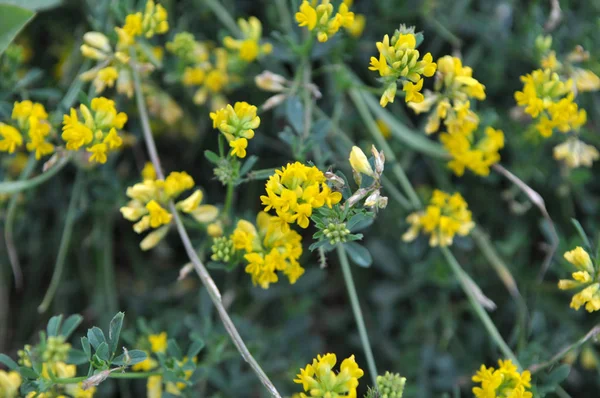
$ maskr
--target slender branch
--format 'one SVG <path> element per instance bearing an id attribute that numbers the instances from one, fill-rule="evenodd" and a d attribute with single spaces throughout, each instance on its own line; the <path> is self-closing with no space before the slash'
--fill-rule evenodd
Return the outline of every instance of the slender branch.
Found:
<path id="1" fill-rule="evenodd" d="M 378 374 L 374 357 L 368 336 L 358 298 L 346 252 L 342 244 L 338 244 L 336 247 L 349 297 L 356 322 L 364 352 L 366 357 L 370 375 L 374 386 L 378 385 L 376 380 Z"/>
<path id="2" fill-rule="evenodd" d="M 577 348 L 582 345 L 586 342 L 600 333 L 600 324 L 594 327 L 585 335 L 580 339 L 574 343 L 567 346 L 562 349 L 549 360 L 541 363 L 530 366 L 529 369 L 532 374 L 536 373 L 540 371 L 553 365 L 553 364 L 561 359 L 571 351 Z"/>
<path id="3" fill-rule="evenodd" d="M 72 234 L 77 208 L 81 193 L 83 184 L 83 171 L 78 169 L 73 188 L 65 220 L 65 224 L 64 226 L 54 270 L 50 284 L 42 302 L 38 307 L 38 312 L 43 313 L 47 310 L 53 299 L 61 279 Z"/>
<path id="4" fill-rule="evenodd" d="M 505 357 L 509 358 L 512 362 L 520 368 L 522 368 L 515 355 L 502 337 L 491 319 L 483 307 L 477 295 L 477 293 L 469 283 L 469 279 L 467 275 L 451 252 L 447 247 L 441 247 L 441 250 L 448 263 L 456 275 L 473 308 L 485 327 L 492 340 L 494 341 Z"/>
<path id="5" fill-rule="evenodd" d="M 559 245 L 559 237 L 552 219 L 547 211 L 544 200 L 541 195 L 534 190 L 519 178 L 499 164 L 496 164 L 491 167 L 497 172 L 509 180 L 518 187 L 521 191 L 525 193 L 534 204 L 538 208 L 549 225 L 551 234 L 550 247 L 545 256 L 541 267 L 537 277 L 538 282 L 542 281 L 551 263 L 553 257 Z"/>
<path id="6" fill-rule="evenodd" d="M 14 240 L 14 236 L 13 231 L 19 195 L 14 194 L 10 199 L 6 213 L 5 228 L 5 242 L 7 249 L 9 260 L 12 270 L 16 289 L 19 290 L 22 288 L 23 278 L 18 254 Z M 21 173 L 18 180 L 21 181 L 27 180 L 34 170 L 36 163 L 35 155 L 31 154 L 27 164 Z"/>
<path id="7" fill-rule="evenodd" d="M 11 194 L 34 188 L 35 187 L 47 181 L 59 172 L 70 160 L 70 155 L 63 155 L 54 166 L 47 171 L 31 179 L 20 181 L 12 181 L 0 183 L 0 194 Z"/>
<path id="8" fill-rule="evenodd" d="M 386 159 L 386 163 L 391 164 L 392 170 L 408 197 L 412 205 L 412 207 L 416 209 L 421 207 L 421 203 L 419 197 L 414 189 L 402 167 L 398 164 L 396 156 L 387 142 L 380 132 L 374 119 L 363 99 L 363 97 L 357 89 L 353 88 L 349 90 L 349 94 L 366 126 L 379 147 L 383 149 Z"/>
<path id="9" fill-rule="evenodd" d="M 205 4 L 212 10 L 215 15 L 228 30 L 235 36 L 239 38 L 243 37 L 240 29 L 231 15 L 223 5 L 217 0 L 204 0 Z"/>
<path id="10" fill-rule="evenodd" d="M 117 379 L 144 379 L 149 377 L 162 375 L 162 372 L 113 372 L 107 377 Z M 51 381 L 55 384 L 59 384 L 63 385 L 70 384 L 76 384 L 84 381 L 88 379 L 88 376 L 79 376 L 81 377 L 61 378 L 56 378 Z"/>
<path id="11" fill-rule="evenodd" d="M 198 256 L 193 246 L 173 201 L 170 201 L 169 208 L 173 216 L 178 232 L 183 243 L 187 254 L 193 265 L 195 270 L 210 296 L 213 303 L 217 309 L 224 326 L 242 357 L 250 366 L 258 376 L 262 383 L 272 396 L 279 398 L 281 397 L 274 385 L 251 354 L 242 339 L 223 305 L 220 292 L 207 270 Z M 139 73 L 134 68 L 133 73 L 137 105 L 142 123 L 142 128 L 145 141 L 153 164 L 156 170 L 158 179 L 164 179 L 164 175 L 161 168 L 159 159 L 151 129 L 141 87 L 141 83 Z M 132 51 L 132 58 L 135 62 L 135 55 Z"/>

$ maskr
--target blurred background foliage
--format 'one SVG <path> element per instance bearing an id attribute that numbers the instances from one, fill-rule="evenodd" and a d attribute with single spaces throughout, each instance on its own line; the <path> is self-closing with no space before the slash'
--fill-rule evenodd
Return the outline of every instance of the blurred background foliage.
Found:
<path id="1" fill-rule="evenodd" d="M 552 233 L 537 208 L 501 175 L 454 177 L 442 161 L 417 153 L 392 137 L 388 141 L 418 192 L 427 199 L 433 187 L 463 193 L 479 229 L 476 236 L 457 239 L 452 252 L 497 307 L 490 315 L 525 367 L 548 359 L 564 346 L 584 336 L 598 321 L 598 315 L 569 309 L 570 294 L 557 290 L 557 280 L 570 271 L 561 253 L 583 243 L 570 219 L 578 219 L 594 244 L 599 242 L 598 166 L 569 171 L 552 158 L 553 138 L 545 141 L 526 135 L 523 123 L 510 118 L 514 92 L 522 87 L 518 77 L 538 67 L 534 44 L 551 12 L 551 1 L 441 0 L 356 0 L 353 11 L 366 15 L 366 28 L 358 40 L 342 35 L 317 46 L 313 54 L 313 79 L 324 95 L 316 104 L 327 116 L 337 116 L 340 128 L 362 147 L 373 142 L 344 91 L 351 83 L 345 74 L 336 72 L 336 65 L 344 63 L 368 85 L 378 86 L 367 66 L 377 41 L 403 23 L 426 33 L 422 50 L 432 52 L 434 59 L 446 54 L 459 55 L 486 87 L 487 98 L 478 111 L 484 121 L 504 130 L 507 139 L 501 163 L 543 196 L 560 238 L 560 246 L 542 282 L 537 277 Z M 138 250 L 139 238 L 117 211 L 126 201 L 125 188 L 137 180 L 146 157 L 142 140 L 136 140 L 131 151 L 124 151 L 104 165 L 86 172 L 60 288 L 49 310 L 41 315 L 37 311 L 53 271 L 76 170 L 70 166 L 51 181 L 20 196 L 14 227 L 15 241 L 24 274 L 23 289 L 15 289 L 5 247 L 0 245 L 0 351 L 13 356 L 25 344 L 31 342 L 53 313 L 83 313 L 86 322 L 105 327 L 116 310 L 126 311 L 127 342 L 133 346 L 139 333 L 167 331 L 169 337 L 184 339 L 193 331 L 201 334 L 207 345 L 199 359 L 203 374 L 197 396 L 230 397 L 266 395 L 227 337 L 200 282 L 192 276 L 177 282 L 178 270 L 188 261 L 175 233 L 148 254 Z M 424 237 L 411 244 L 400 243 L 407 213 L 392 201 L 364 236 L 375 262 L 371 268 L 353 268 L 379 369 L 399 372 L 408 379 L 406 397 L 472 397 L 470 377 L 482 362 L 490 366 L 501 356 L 477 318 L 440 252 L 429 247 Z M 299 390 L 292 382 L 294 374 L 318 353 L 335 352 L 339 359 L 355 353 L 358 364 L 366 365 L 339 267 L 333 256 L 321 270 L 318 255 L 306 250 L 301 262 L 308 272 L 293 286 L 281 281 L 265 291 L 253 286 L 241 267 L 230 272 L 215 269 L 211 271 L 250 350 L 284 394 Z M 25 61 L 18 81 L 0 78 L 0 115 L 5 119 L 15 99 L 28 97 L 55 107 L 84 63 L 78 49 L 84 32 L 110 26 L 115 6 L 133 8 L 133 1 L 67 0 L 41 11 L 17 39 Z M 203 150 L 217 147 L 217 134 L 212 128 L 207 109 L 192 103 L 190 92 L 172 81 L 173 64 L 167 56 L 163 69 L 152 74 L 153 81 L 168 92 L 184 113 L 183 121 L 170 125 L 153 115 L 159 150 L 165 170 L 187 170 L 205 191 L 205 203 L 220 203 L 225 189 L 213 178 L 212 165 L 203 157 Z M 297 60 L 277 37 L 286 34 L 301 36 L 298 26 L 287 34 L 280 11 L 295 12 L 299 1 L 221 0 L 221 4 L 236 18 L 254 15 L 262 21 L 264 35 L 275 45 L 273 54 L 247 70 L 245 86 L 228 98 L 261 105 L 269 96 L 253 86 L 253 77 L 265 69 L 291 77 Z M 560 1 L 563 17 L 552 33 L 556 53 L 567 53 L 580 44 L 592 55 L 586 67 L 600 75 L 600 1 Z M 293 153 L 278 137 L 278 133 L 298 119 L 302 105 L 292 98 L 274 110 L 261 115 L 262 123 L 248 151 L 260 157 L 257 168 L 277 168 L 293 159 Z M 204 0 L 164 0 L 172 27 L 164 42 L 185 29 L 201 40 L 218 41 L 228 33 Z M 562 387 L 573 397 L 597 397 L 600 387 L 598 346 L 589 341 L 567 358 L 573 366 Z M 326 162 L 348 172 L 347 157 L 350 148 L 326 121 L 318 124 Z M 252 219 L 260 208 L 261 180 L 244 185 L 237 193 L 235 206 L 238 217 Z M 518 285 L 521 297 L 512 296 L 476 240 L 487 238 Z M 600 96 L 593 94 L 581 97 L 589 122 L 584 137 L 599 147 Z M 127 383 L 108 382 L 100 385 L 101 396 L 137 397 L 144 393 L 144 381 Z M 425 120 L 406 110 L 401 100 L 387 108 L 411 129 L 422 131 Z M 128 129 L 134 140 L 140 133 L 133 102 L 119 98 L 120 106 L 130 114 Z M 2 156 L 1 179 L 15 179 L 16 160 Z M 206 259 L 211 242 L 194 241 Z M 3 199 L 0 215 L 5 218 L 7 201 Z M 305 232 L 306 243 L 313 232 Z"/>

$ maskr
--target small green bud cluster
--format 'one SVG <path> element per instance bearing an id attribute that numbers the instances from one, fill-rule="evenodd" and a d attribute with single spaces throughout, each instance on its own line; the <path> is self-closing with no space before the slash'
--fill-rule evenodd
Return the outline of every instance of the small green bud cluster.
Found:
<path id="1" fill-rule="evenodd" d="M 214 169 L 214 173 L 216 177 L 223 185 L 227 185 L 236 181 L 238 177 L 238 170 L 227 160 L 220 160 L 218 167 Z"/>
<path id="2" fill-rule="evenodd" d="M 30 352 L 32 347 L 30 347 L 32 346 L 28 344 L 24 346 L 24 349 L 20 350 L 19 349 L 17 353 L 18 355 L 18 364 L 25 367 L 32 367 L 32 365 L 31 361 L 29 357 L 28 351 Z"/>
<path id="3" fill-rule="evenodd" d="M 381 376 L 382 375 L 377 376 L 377 385 L 379 392 L 381 398 L 402 398 L 405 385 L 407 379 L 403 377 L 396 373 L 391 373 L 386 371 L 385 375 Z"/>
<path id="4" fill-rule="evenodd" d="M 213 244 L 211 248 L 213 253 L 211 257 L 212 261 L 217 261 L 230 262 L 231 258 L 235 251 L 232 240 L 227 237 L 219 237 L 214 239 Z"/>
<path id="5" fill-rule="evenodd" d="M 326 238 L 328 238 L 331 245 L 336 245 L 337 243 L 341 243 L 346 242 L 346 238 L 349 233 L 350 235 L 350 230 L 346 228 L 346 223 L 329 223 L 327 227 L 322 231 Z"/>
<path id="6" fill-rule="evenodd" d="M 46 342 L 46 347 L 44 352 L 42 358 L 44 362 L 56 362 L 60 361 L 63 362 L 67 360 L 69 351 L 71 347 L 71 344 L 65 342 L 64 336 L 49 336 Z"/>
<path id="7" fill-rule="evenodd" d="M 167 43 L 166 47 L 168 51 L 174 54 L 183 60 L 192 62 L 194 61 L 196 42 L 194 37 L 191 33 L 187 32 L 183 32 L 176 34 L 172 42 Z"/>

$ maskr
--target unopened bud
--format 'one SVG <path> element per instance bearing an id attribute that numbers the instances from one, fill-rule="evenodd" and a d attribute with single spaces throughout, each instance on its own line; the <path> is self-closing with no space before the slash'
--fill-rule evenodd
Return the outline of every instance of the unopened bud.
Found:
<path id="1" fill-rule="evenodd" d="M 111 370 L 104 370 L 90 377 L 82 382 L 82 388 L 83 390 L 87 390 L 93 387 L 97 386 L 108 378 L 111 372 Z"/>
<path id="2" fill-rule="evenodd" d="M 574 50 L 570 53 L 568 54 L 567 59 L 570 62 L 582 62 L 588 60 L 590 56 L 589 52 L 584 50 L 584 49 L 581 45 L 577 45 Z"/>
<path id="3" fill-rule="evenodd" d="M 368 207 L 373 207 L 377 206 L 378 202 L 380 198 L 380 192 L 381 191 L 377 190 L 372 193 L 372 194 L 368 196 L 364 203 L 365 206 Z"/>
<path id="4" fill-rule="evenodd" d="M 287 79 L 282 76 L 266 70 L 260 74 L 255 77 L 255 83 L 257 87 L 265 91 L 276 92 L 282 91 L 286 89 L 285 84 L 287 83 Z"/>
<path id="5" fill-rule="evenodd" d="M 352 167 L 356 172 L 364 174 L 369 176 L 373 176 L 373 170 L 366 156 L 362 150 L 358 146 L 353 146 L 349 157 L 349 161 Z"/>
<path id="6" fill-rule="evenodd" d="M 148 250 L 156 246 L 164 237 L 167 233 L 169 229 L 169 225 L 165 225 L 160 228 L 155 230 L 150 233 L 142 240 L 140 244 L 140 248 L 144 251 Z"/>
<path id="7" fill-rule="evenodd" d="M 369 191 L 365 189 L 362 188 L 358 190 L 347 200 L 347 205 L 351 207 L 353 206 L 361 200 L 367 195 Z"/>
<path id="8" fill-rule="evenodd" d="M 383 172 L 384 170 L 385 156 L 383 152 L 384 151 L 378 152 L 374 145 L 372 145 L 371 150 L 375 160 L 375 169 L 376 173 L 380 176 Z"/>
<path id="9" fill-rule="evenodd" d="M 95 48 L 85 44 L 81 45 L 80 49 L 83 56 L 87 58 L 98 60 L 104 60 L 108 58 L 108 55 L 101 51 Z"/>
<path id="10" fill-rule="evenodd" d="M 327 180 L 333 184 L 336 188 L 340 189 L 344 187 L 345 183 L 344 179 L 337 175 L 331 172 L 325 172 L 325 176 Z"/>
<path id="11" fill-rule="evenodd" d="M 95 68 L 93 68 L 79 75 L 79 79 L 85 82 L 91 81 L 91 80 L 95 79 L 98 74 L 99 70 Z"/>
<path id="12" fill-rule="evenodd" d="M 103 33 L 97 32 L 91 31 L 93 32 L 88 32 L 84 34 L 83 38 L 84 42 L 90 46 L 94 47 L 106 53 L 111 53 L 112 49 L 110 45 L 109 40 Z"/>
<path id="13" fill-rule="evenodd" d="M 283 93 L 270 97 L 260 108 L 264 111 L 271 109 L 279 105 L 284 102 L 288 95 Z"/>

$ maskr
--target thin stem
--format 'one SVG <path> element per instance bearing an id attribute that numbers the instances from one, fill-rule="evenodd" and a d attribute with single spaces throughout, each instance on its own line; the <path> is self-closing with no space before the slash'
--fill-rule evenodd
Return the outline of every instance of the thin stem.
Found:
<path id="1" fill-rule="evenodd" d="M 193 246 L 173 201 L 170 201 L 169 208 L 173 216 L 178 232 L 183 243 L 187 254 L 193 265 L 195 270 L 206 289 L 221 318 L 223 325 L 243 358 L 255 372 L 262 383 L 272 396 L 279 398 L 281 397 L 276 388 L 249 351 L 223 305 L 220 292 L 207 270 L 198 256 Z M 134 68 L 133 73 L 136 98 L 139 113 L 142 120 L 142 128 L 145 142 L 150 154 L 150 157 L 155 168 L 159 179 L 164 179 L 156 147 L 150 126 L 142 92 L 139 74 Z M 132 57 L 135 62 L 135 55 L 132 51 Z"/>
<path id="2" fill-rule="evenodd" d="M 292 13 L 290 11 L 287 6 L 287 0 L 275 0 L 275 4 L 278 11 L 281 22 L 281 25 L 285 31 L 290 32 L 293 30 L 293 26 L 291 17 Z"/>
<path id="3" fill-rule="evenodd" d="M 144 379 L 149 377 L 162 375 L 162 372 L 128 372 L 124 373 L 120 372 L 113 372 L 109 374 L 109 378 L 120 379 Z M 63 385 L 70 384 L 76 384 L 84 381 L 89 378 L 86 376 L 79 376 L 81 377 L 61 378 L 56 378 L 51 381 L 55 384 L 59 384 Z"/>
<path id="4" fill-rule="evenodd" d="M 457 277 L 473 308 L 485 327 L 488 333 L 506 358 L 510 359 L 517 367 L 522 368 L 515 355 L 502 337 L 491 319 L 485 310 L 478 297 L 477 291 L 473 289 L 473 286 L 469 284 L 468 276 L 451 252 L 447 247 L 441 247 L 441 250 L 448 263 Z"/>
<path id="5" fill-rule="evenodd" d="M 104 288 L 106 297 L 108 313 L 113 314 L 118 311 L 118 294 L 116 290 L 116 284 L 113 259 L 114 252 L 112 235 L 113 221 L 113 215 L 107 215 L 105 220 L 100 223 L 102 229 L 103 235 L 106 239 L 103 240 L 102 245 L 103 247 L 101 253 L 103 272 Z"/>
<path id="6" fill-rule="evenodd" d="M 70 155 L 65 155 L 58 160 L 58 162 L 47 171 L 33 178 L 21 181 L 13 181 L 0 183 L 0 194 L 11 194 L 34 188 L 35 187 L 47 181 L 59 172 L 70 160 Z"/>
<path id="7" fill-rule="evenodd" d="M 38 312 L 43 313 L 47 310 L 54 297 L 62 276 L 72 234 L 77 208 L 81 193 L 83 184 L 83 171 L 78 170 L 75 179 L 67 212 L 65 219 L 65 223 L 61 239 L 54 270 L 50 284 L 42 302 L 38 308 Z"/>
<path id="8" fill-rule="evenodd" d="M 340 262 L 345 282 L 350 299 L 352 308 L 357 325 L 361 341 L 366 358 L 373 385 L 374 386 L 378 385 L 376 379 L 378 374 L 371 346 L 369 340 L 363 317 L 358 298 L 346 252 L 342 244 L 338 244 L 336 248 Z"/>
<path id="9" fill-rule="evenodd" d="M 234 194 L 234 185 L 231 181 L 227 184 L 227 188 L 225 201 L 223 209 L 223 213 L 228 221 L 231 219 L 231 213 Z"/>
<path id="10" fill-rule="evenodd" d="M 10 199 L 6 213 L 5 228 L 5 241 L 14 279 L 16 289 L 19 290 L 22 288 L 23 278 L 18 254 L 14 240 L 14 235 L 13 230 L 17 207 L 18 201 L 18 195 L 14 194 Z M 27 180 L 34 170 L 37 163 L 35 156 L 31 153 L 27 164 L 20 175 L 18 181 L 22 181 Z"/>
<path id="11" fill-rule="evenodd" d="M 562 349 L 549 360 L 541 363 L 532 365 L 529 369 L 532 374 L 536 373 L 551 366 L 555 363 L 561 359 L 571 351 L 579 347 L 592 338 L 599 334 L 600 334 L 600 325 L 596 325 L 585 335 L 580 339 L 574 343 L 567 346 Z"/>
<path id="12" fill-rule="evenodd" d="M 396 156 L 387 142 L 381 133 L 373 117 L 364 101 L 360 93 L 357 89 L 353 88 L 349 90 L 349 94 L 366 126 L 379 147 L 382 148 L 386 158 L 386 163 L 391 164 L 392 166 L 392 170 L 408 197 L 412 205 L 412 207 L 416 209 L 421 207 L 421 203 L 419 197 L 413 187 L 403 169 L 398 163 Z"/>
<path id="13" fill-rule="evenodd" d="M 559 238 L 554 223 L 547 210 L 545 204 L 545 202 L 541 195 L 515 175 L 498 163 L 493 165 L 492 168 L 497 172 L 506 178 L 518 187 L 522 192 L 526 194 L 533 203 L 538 208 L 549 225 L 551 235 L 550 240 L 550 247 L 545 256 L 537 278 L 538 283 L 542 281 L 551 263 L 553 257 L 559 245 Z"/>
<path id="14" fill-rule="evenodd" d="M 224 6 L 217 0 L 204 0 L 205 4 L 212 10 L 215 15 L 228 30 L 237 37 L 240 38 L 242 37 L 242 33 L 240 29 L 236 23 L 234 19 Z"/>

